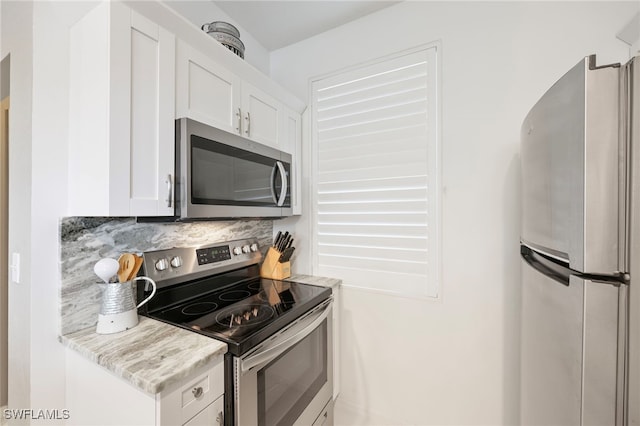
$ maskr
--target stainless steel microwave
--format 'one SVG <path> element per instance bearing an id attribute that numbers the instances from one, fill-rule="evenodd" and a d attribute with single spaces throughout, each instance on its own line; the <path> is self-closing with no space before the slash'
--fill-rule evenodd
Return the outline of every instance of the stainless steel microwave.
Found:
<path id="1" fill-rule="evenodd" d="M 292 157 L 288 154 L 237 135 L 187 118 L 176 119 L 176 215 L 182 220 L 271 217 L 283 217 L 292 215 L 291 199 L 292 185 L 290 174 Z"/>

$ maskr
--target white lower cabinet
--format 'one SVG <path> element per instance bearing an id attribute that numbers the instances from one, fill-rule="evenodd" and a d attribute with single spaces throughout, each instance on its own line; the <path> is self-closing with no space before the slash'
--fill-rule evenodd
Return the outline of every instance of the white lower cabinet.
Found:
<path id="1" fill-rule="evenodd" d="M 221 396 L 186 423 L 184 426 L 224 426 L 224 398 Z"/>
<path id="2" fill-rule="evenodd" d="M 222 395 L 224 391 L 224 378 L 222 357 L 213 365 L 206 366 L 193 374 L 188 378 L 162 391 L 159 395 L 158 403 L 159 425 L 192 425 L 205 424 L 214 425 L 217 423 L 203 423 L 202 421 L 212 416 L 214 420 L 219 414 L 222 419 L 223 406 L 222 401 Z M 216 411 L 215 416 L 212 411 Z"/>
<path id="3" fill-rule="evenodd" d="M 315 421 L 312 426 L 334 426 L 334 399 L 328 402 L 326 406 L 318 417 Z"/>
<path id="4" fill-rule="evenodd" d="M 66 382 L 66 406 L 69 411 L 69 418 L 65 424 L 78 426 L 109 425 L 117 426 L 126 425 L 154 426 L 199 425 L 217 426 L 223 424 L 224 400 L 224 380 L 222 356 L 218 356 L 210 363 L 199 368 L 183 380 L 171 384 L 157 394 L 150 394 L 85 358 L 73 350 L 67 349 Z"/>
<path id="5" fill-rule="evenodd" d="M 341 388 L 341 355 L 340 357 L 341 349 L 340 343 L 341 339 L 341 314 L 343 304 L 342 297 L 342 285 L 333 286 L 334 307 L 333 312 L 333 349 L 334 355 L 333 373 L 334 378 L 333 385 L 333 398 L 334 402 L 338 398 Z"/>

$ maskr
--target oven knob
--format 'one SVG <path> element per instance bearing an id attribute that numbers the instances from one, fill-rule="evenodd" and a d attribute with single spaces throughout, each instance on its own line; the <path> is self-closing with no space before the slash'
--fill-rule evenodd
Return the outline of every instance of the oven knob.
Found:
<path id="1" fill-rule="evenodd" d="M 250 248 L 251 252 L 255 252 L 258 251 L 258 244 L 254 243 L 252 244 L 251 244 Z"/>
<path id="2" fill-rule="evenodd" d="M 242 250 L 241 247 L 235 247 L 233 250 L 234 255 L 238 255 L 242 254 Z"/>
<path id="3" fill-rule="evenodd" d="M 160 259 L 155 263 L 155 269 L 158 271 L 163 271 L 167 269 L 169 265 L 169 262 L 164 258 Z"/>
<path id="4" fill-rule="evenodd" d="M 181 267 L 183 263 L 181 258 L 180 256 L 176 256 L 171 259 L 170 263 L 172 267 L 177 268 Z"/>
<path id="5" fill-rule="evenodd" d="M 246 245 L 242 247 L 242 252 L 245 253 L 249 253 L 250 251 L 250 246 L 248 245 Z"/>

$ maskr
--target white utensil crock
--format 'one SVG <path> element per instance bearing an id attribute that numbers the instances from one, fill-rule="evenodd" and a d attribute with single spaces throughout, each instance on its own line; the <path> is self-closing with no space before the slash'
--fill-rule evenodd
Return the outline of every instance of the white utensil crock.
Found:
<path id="1" fill-rule="evenodd" d="M 96 329 L 96 333 L 101 334 L 109 334 L 116 333 L 130 329 L 138 324 L 138 320 L 137 309 L 149 301 L 156 294 L 156 285 L 154 281 L 147 277 L 137 277 L 130 281 L 122 283 L 98 284 L 102 291 L 102 297 L 101 306 Z M 134 300 L 134 295 L 135 289 L 134 282 L 143 280 L 152 285 L 152 291 L 150 295 L 136 306 Z"/>

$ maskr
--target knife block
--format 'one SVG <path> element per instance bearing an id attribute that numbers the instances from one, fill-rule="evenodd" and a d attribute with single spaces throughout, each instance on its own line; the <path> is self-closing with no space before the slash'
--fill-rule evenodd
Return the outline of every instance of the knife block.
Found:
<path id="1" fill-rule="evenodd" d="M 281 280 L 281 279 L 285 279 L 291 276 L 291 270 L 289 261 L 281 263 L 278 261 L 282 253 L 272 247 L 270 247 L 261 266 L 260 274 L 262 278 Z"/>

